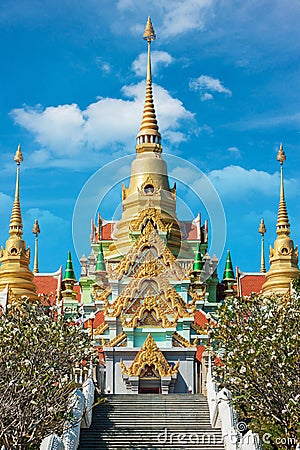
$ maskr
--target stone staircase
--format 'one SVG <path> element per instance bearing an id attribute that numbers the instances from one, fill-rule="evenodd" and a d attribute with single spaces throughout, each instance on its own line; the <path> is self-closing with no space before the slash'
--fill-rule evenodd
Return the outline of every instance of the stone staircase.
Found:
<path id="1" fill-rule="evenodd" d="M 94 408 L 92 426 L 88 429 L 82 429 L 79 450 L 111 450 L 118 449 L 129 450 L 151 449 L 155 450 L 166 449 L 176 450 L 181 449 L 206 450 L 210 449 L 219 450 L 224 449 L 220 430 L 211 428 L 206 398 L 201 395 L 179 394 L 162 395 L 152 394 L 128 395 L 111 395 L 106 402 Z"/>

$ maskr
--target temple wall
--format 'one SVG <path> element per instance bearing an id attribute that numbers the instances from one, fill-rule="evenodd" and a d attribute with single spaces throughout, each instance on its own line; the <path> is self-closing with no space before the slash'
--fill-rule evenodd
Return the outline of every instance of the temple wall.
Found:
<path id="1" fill-rule="evenodd" d="M 113 348 L 109 347 L 105 347 L 104 350 L 106 362 L 106 390 L 109 388 L 110 393 L 121 394 L 127 394 L 126 385 L 123 379 L 120 363 L 121 358 L 126 366 L 126 367 L 130 367 L 137 353 L 141 349 L 137 348 L 131 348 L 119 347 Z M 180 365 L 174 387 L 174 393 L 188 393 L 191 386 L 193 394 L 195 391 L 195 368 L 194 357 L 196 349 L 192 347 L 187 349 L 183 348 L 161 349 L 169 364 L 173 366 L 180 360 Z"/>

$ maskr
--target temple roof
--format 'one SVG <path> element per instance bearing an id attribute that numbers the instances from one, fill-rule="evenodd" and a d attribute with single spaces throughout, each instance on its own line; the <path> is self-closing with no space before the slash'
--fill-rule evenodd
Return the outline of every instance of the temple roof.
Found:
<path id="1" fill-rule="evenodd" d="M 266 277 L 264 273 L 245 273 L 238 271 L 237 270 L 238 274 L 237 278 L 238 288 L 238 292 L 241 297 L 245 296 L 249 296 L 252 293 L 261 293 L 263 284 L 266 282 Z"/>
<path id="2" fill-rule="evenodd" d="M 50 273 L 34 273 L 34 282 L 37 287 L 37 294 L 40 296 L 48 296 L 49 302 L 51 305 L 55 304 L 61 290 L 62 268 L 61 266 L 56 272 Z"/>

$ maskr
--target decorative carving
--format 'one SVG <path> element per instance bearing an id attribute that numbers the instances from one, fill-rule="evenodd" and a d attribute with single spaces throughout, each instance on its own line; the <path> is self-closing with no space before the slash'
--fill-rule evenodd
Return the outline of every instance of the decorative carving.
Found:
<path id="1" fill-rule="evenodd" d="M 169 365 L 165 357 L 155 342 L 150 332 L 143 345 L 135 357 L 134 361 L 128 369 L 121 359 L 120 363 L 123 374 L 126 374 L 130 376 L 140 376 L 145 374 L 149 368 L 159 374 L 159 377 L 174 375 L 178 373 L 178 369 L 180 364 L 179 360 L 173 367 Z"/>
<path id="2" fill-rule="evenodd" d="M 127 336 L 125 332 L 122 332 L 106 344 L 109 347 L 123 346 L 121 345 L 127 340 Z"/>
<path id="3" fill-rule="evenodd" d="M 207 324 L 203 326 L 202 327 L 194 323 L 192 325 L 191 323 L 191 328 L 198 334 L 203 335 L 207 335 L 210 329 L 209 325 Z"/>
<path id="4" fill-rule="evenodd" d="M 152 379 L 155 378 L 159 379 L 160 377 L 158 372 L 152 364 L 152 366 L 146 365 L 142 371 L 141 370 L 140 378 L 148 379 Z"/>
<path id="5" fill-rule="evenodd" d="M 141 231 L 143 225 L 146 225 L 146 223 L 151 223 L 157 226 L 158 229 L 163 232 L 168 232 L 170 231 L 172 227 L 172 223 L 166 224 L 163 222 L 161 217 L 162 215 L 161 211 L 156 208 L 150 207 L 141 211 L 141 212 L 138 218 L 132 220 L 129 227 L 130 231 Z"/>
<path id="6" fill-rule="evenodd" d="M 105 322 L 104 322 L 101 324 L 95 329 L 94 334 L 95 335 L 102 335 L 109 327 L 109 325 Z"/>
<path id="7" fill-rule="evenodd" d="M 149 270 L 155 276 L 162 272 L 167 273 L 170 278 L 174 278 L 179 280 L 188 279 L 188 277 L 183 270 L 172 253 L 164 243 L 155 230 L 152 223 L 149 221 L 143 231 L 127 254 L 112 272 L 110 276 L 116 279 L 120 279 L 124 276 L 133 275 L 140 278 L 144 276 L 149 276 Z"/>
<path id="8" fill-rule="evenodd" d="M 180 347 L 189 348 L 187 347 L 192 347 L 192 346 L 189 341 L 179 334 L 180 333 L 175 332 L 172 337 L 173 342 L 173 346 L 179 346 L 175 343 L 179 344 Z"/>
<path id="9" fill-rule="evenodd" d="M 160 187 L 158 185 L 149 174 L 148 176 L 144 182 L 141 186 L 141 188 L 138 188 L 138 191 L 147 195 L 152 194 L 158 193 L 160 191 Z M 153 191 L 152 189 L 147 191 L 147 187 L 151 187 L 149 186 L 153 187 Z"/>
<path id="10" fill-rule="evenodd" d="M 102 301 L 107 302 L 108 300 L 108 298 L 111 293 L 111 289 L 109 288 L 105 288 L 96 284 L 92 286 L 92 294 L 96 302 Z"/>
<path id="11" fill-rule="evenodd" d="M 149 311 L 159 324 L 165 328 L 176 326 L 179 317 L 193 318 L 194 313 L 196 308 L 195 303 L 195 299 L 190 303 L 186 303 L 175 289 L 171 285 L 165 277 L 163 273 L 154 278 L 133 278 L 131 282 L 124 288 L 122 292 L 112 304 L 107 301 L 104 306 L 105 315 L 112 317 L 117 317 L 121 316 L 123 325 L 129 327 L 134 327 L 143 325 L 143 320 L 146 319 L 146 311 Z"/>
<path id="12" fill-rule="evenodd" d="M 122 316 L 122 324 L 127 327 L 132 328 L 143 325 L 159 326 L 165 328 L 174 326 L 174 322 L 171 322 L 166 316 L 166 312 L 161 306 L 158 298 L 150 297 L 145 297 L 142 303 L 132 318 L 127 322 L 126 317 Z"/>

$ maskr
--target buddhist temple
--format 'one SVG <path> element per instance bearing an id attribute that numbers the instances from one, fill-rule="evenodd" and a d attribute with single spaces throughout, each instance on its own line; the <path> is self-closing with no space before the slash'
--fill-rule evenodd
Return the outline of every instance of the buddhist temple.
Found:
<path id="1" fill-rule="evenodd" d="M 284 189 L 283 164 L 286 158 L 281 144 L 277 158 L 280 164 L 280 184 L 278 216 L 274 246 L 270 250 L 270 269 L 266 268 L 264 237 L 267 229 L 262 218 L 258 230 L 261 236 L 260 265 L 254 272 L 244 273 L 233 265 L 231 255 L 228 250 L 222 281 L 217 277 L 218 261 L 217 256 L 208 254 L 210 234 L 208 221 L 202 222 L 200 213 L 191 221 L 182 221 L 177 214 L 177 186 L 170 183 L 162 145 L 163 138 L 159 130 L 159 111 L 157 116 L 152 82 L 151 59 L 151 47 L 156 36 L 149 16 L 143 36 L 147 46 L 146 84 L 144 106 L 137 132 L 135 158 L 132 163 L 129 184 L 120 186 L 122 202 L 122 215 L 119 221 L 106 220 L 97 211 L 97 219 L 91 218 L 90 254 L 80 258 L 81 272 L 78 278 L 74 271 L 71 251 L 66 252 L 67 258 L 65 269 L 61 267 L 52 273 L 40 273 L 38 259 L 39 221 L 35 221 L 32 231 L 35 237 L 33 270 L 30 269 L 30 252 L 22 238 L 23 228 L 20 200 L 20 167 L 23 156 L 19 145 L 15 158 L 17 166 L 15 194 L 9 228 L 9 237 L 0 252 L 0 301 L 2 306 L 24 295 L 31 299 L 41 297 L 47 306 L 56 303 L 66 316 L 73 317 L 91 333 L 99 353 L 106 392 L 115 394 L 162 393 L 202 393 L 203 353 L 209 338 L 209 324 L 216 318 L 218 305 L 228 296 L 235 295 L 244 296 L 256 291 L 266 294 L 289 291 L 292 280 L 298 276 L 298 251 L 290 237 L 290 227 Z"/>

